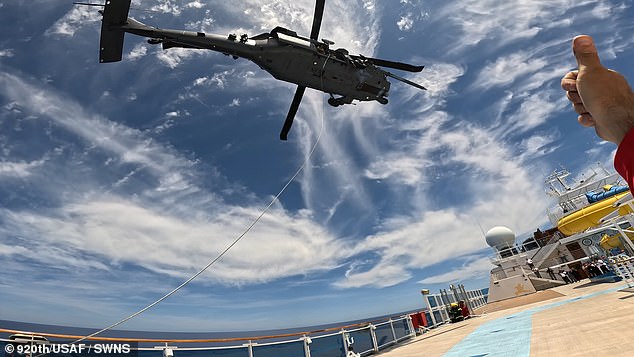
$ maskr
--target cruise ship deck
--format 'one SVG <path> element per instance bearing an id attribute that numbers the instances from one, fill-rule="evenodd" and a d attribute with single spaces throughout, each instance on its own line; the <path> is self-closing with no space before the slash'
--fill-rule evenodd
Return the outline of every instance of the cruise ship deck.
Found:
<path id="1" fill-rule="evenodd" d="M 397 346 L 380 354 L 381 357 L 448 356 L 454 357 L 483 356 L 491 357 L 514 356 L 520 357 L 585 356 L 632 356 L 634 352 L 634 291 L 623 282 L 611 283 L 590 283 L 587 279 L 576 283 L 558 287 L 525 296 L 491 304 L 476 312 L 482 315 L 464 321 L 445 325 L 417 337 L 408 343 Z"/>

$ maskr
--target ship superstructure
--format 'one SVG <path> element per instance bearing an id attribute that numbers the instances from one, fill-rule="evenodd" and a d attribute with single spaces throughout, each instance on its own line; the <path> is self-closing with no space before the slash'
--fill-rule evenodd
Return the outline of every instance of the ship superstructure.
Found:
<path id="1" fill-rule="evenodd" d="M 589 277 L 595 278 L 595 273 L 588 271 L 587 267 L 590 263 L 612 255 L 621 254 L 634 255 L 634 244 L 630 238 L 634 238 L 634 205 L 631 193 L 618 174 L 609 172 L 599 165 L 572 183 L 568 171 L 564 169 L 556 170 L 545 178 L 546 193 L 556 200 L 556 205 L 548 210 L 547 215 L 554 228 L 542 230 L 538 229 L 530 236 L 517 243 L 515 235 L 509 228 L 497 227 L 487 232 L 487 243 L 495 249 L 495 255 L 491 262 L 497 266 L 491 272 L 489 296 L 489 303 L 527 294 Z"/>

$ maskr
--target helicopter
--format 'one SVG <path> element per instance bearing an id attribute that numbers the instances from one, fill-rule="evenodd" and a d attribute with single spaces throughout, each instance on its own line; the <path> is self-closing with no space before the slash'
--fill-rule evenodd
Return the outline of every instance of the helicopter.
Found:
<path id="1" fill-rule="evenodd" d="M 376 101 L 382 104 L 387 104 L 390 87 L 389 77 L 423 90 L 423 86 L 381 69 L 379 66 L 412 72 L 420 72 L 425 67 L 356 55 L 350 55 L 346 49 L 330 49 L 334 42 L 326 39 L 318 40 L 326 0 L 317 0 L 315 8 L 311 32 L 308 38 L 300 36 L 294 31 L 279 26 L 269 32 L 250 37 L 246 34 L 225 36 L 200 32 L 169 29 L 162 29 L 144 24 L 128 16 L 131 0 L 106 0 L 104 4 L 74 3 L 80 5 L 102 6 L 103 10 L 98 11 L 103 15 L 101 28 L 99 62 L 104 63 L 121 61 L 125 32 L 149 38 L 147 42 L 153 45 L 161 45 L 164 50 L 175 47 L 184 48 L 213 50 L 236 58 L 244 58 L 253 62 L 277 79 L 295 84 L 297 88 L 280 134 L 280 140 L 286 140 L 306 88 L 310 88 L 330 94 L 328 102 L 333 108 L 356 101 Z"/>

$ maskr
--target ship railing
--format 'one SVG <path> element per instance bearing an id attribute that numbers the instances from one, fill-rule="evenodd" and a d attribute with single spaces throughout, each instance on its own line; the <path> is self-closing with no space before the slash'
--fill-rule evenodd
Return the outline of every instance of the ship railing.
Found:
<path id="1" fill-rule="evenodd" d="M 163 345 L 147 347 L 138 347 L 139 342 L 147 346 L 149 339 L 107 339 L 108 343 L 133 342 L 132 350 L 138 352 L 130 356 L 143 357 L 200 357 L 281 357 L 285 356 L 322 357 L 335 357 L 364 356 L 376 353 L 390 346 L 396 345 L 404 341 L 416 337 L 416 333 L 410 315 L 389 318 L 387 321 L 376 323 L 364 323 L 361 327 L 351 328 L 343 328 L 335 332 L 316 332 L 315 336 L 310 333 L 302 332 L 295 334 L 298 338 L 267 342 L 262 341 L 283 338 L 288 338 L 291 334 L 268 336 L 222 339 L 190 340 L 151 340 L 163 343 Z M 191 346 L 198 343 L 219 344 L 242 342 L 242 344 L 206 346 Z M 0 345 L 4 346 L 12 340 L 0 340 Z M 33 332 L 32 335 L 52 335 L 50 334 Z M 68 340 L 79 337 L 67 335 Z M 0 332 L 12 332 L 12 330 L 0 330 Z M 97 337 L 91 340 L 100 341 Z"/>
<path id="2" fill-rule="evenodd" d="M 450 289 L 451 293 L 441 290 L 441 294 L 424 294 L 426 300 L 427 308 L 425 312 L 428 323 L 428 328 L 434 328 L 451 321 L 448 313 L 451 303 L 457 303 L 461 300 L 464 301 L 469 308 L 472 315 L 474 311 L 486 305 L 488 300 L 488 289 L 465 290 L 460 284 L 456 287 L 452 286 Z"/>
<path id="3" fill-rule="evenodd" d="M 538 241 L 533 237 L 524 240 L 522 244 L 516 244 L 510 245 L 503 249 L 498 249 L 494 248 L 495 256 L 490 259 L 492 263 L 496 265 L 500 260 L 514 256 L 526 254 L 529 254 L 534 251 L 538 251 L 541 247 Z"/>
<path id="4" fill-rule="evenodd" d="M 186 340 L 168 339 L 148 339 L 92 337 L 87 343 L 98 341 L 107 341 L 107 343 L 117 343 L 132 342 L 134 354 L 122 357 L 281 357 L 289 356 L 296 357 L 342 357 L 371 355 L 415 337 L 417 332 L 414 326 L 411 316 L 407 314 L 381 321 L 367 322 L 335 328 L 268 336 Z M 459 284 L 456 289 L 452 286 L 452 294 L 428 294 L 424 296 L 428 306 L 427 310 L 420 312 L 425 314 L 427 324 L 422 328 L 431 329 L 450 321 L 448 311 L 451 302 L 465 301 L 471 312 L 487 304 L 488 289 L 466 290 Z M 27 332 L 29 334 L 73 341 L 84 336 L 69 335 L 35 332 Z M 25 332 L 0 328 L 0 333 L 12 333 Z M 13 341 L 0 339 L 0 349 Z M 151 346 L 159 342 L 160 346 Z"/>

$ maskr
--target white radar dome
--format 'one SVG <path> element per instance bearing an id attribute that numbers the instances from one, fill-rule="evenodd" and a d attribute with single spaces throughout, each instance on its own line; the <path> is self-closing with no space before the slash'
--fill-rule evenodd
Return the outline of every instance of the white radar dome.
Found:
<path id="1" fill-rule="evenodd" d="M 503 226 L 498 226 L 492 228 L 486 233 L 485 238 L 488 245 L 495 248 L 499 249 L 503 249 L 508 247 L 512 247 L 515 241 L 515 234 L 510 228 Z"/>

